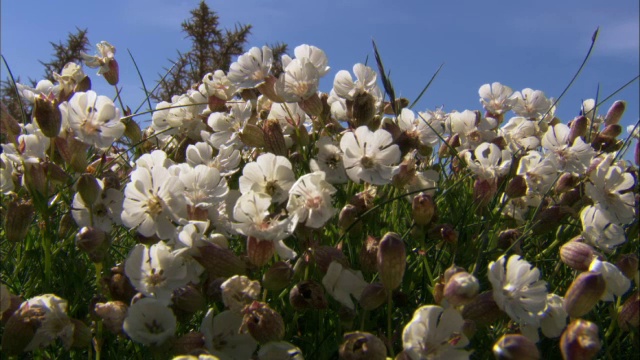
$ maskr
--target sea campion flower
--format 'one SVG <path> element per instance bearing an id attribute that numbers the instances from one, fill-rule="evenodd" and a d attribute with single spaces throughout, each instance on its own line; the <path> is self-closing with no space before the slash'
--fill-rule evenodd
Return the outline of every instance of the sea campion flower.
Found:
<path id="1" fill-rule="evenodd" d="M 93 91 L 75 93 L 68 103 L 67 113 L 69 126 L 74 132 L 76 138 L 85 143 L 104 150 L 124 134 L 125 127 L 124 123 L 120 122 L 120 110 L 116 109 L 114 103 L 106 96 L 98 95 Z"/>
<path id="2" fill-rule="evenodd" d="M 243 89 L 254 88 L 262 84 L 270 74 L 273 61 L 273 54 L 271 49 L 264 45 L 262 49 L 254 47 L 244 54 L 239 57 L 237 61 L 231 64 L 230 69 L 227 76 L 230 81 L 239 88 Z"/>
<path id="3" fill-rule="evenodd" d="M 335 76 L 333 89 L 336 95 L 347 100 L 354 100 L 357 95 L 365 94 L 366 93 L 372 95 L 378 102 L 382 97 L 382 93 L 377 84 L 377 73 L 371 68 L 359 63 L 353 66 L 353 72 L 356 76 L 356 81 L 354 82 L 350 73 L 345 70 L 340 70 Z"/>
<path id="4" fill-rule="evenodd" d="M 114 224 L 121 225 L 121 220 L 120 216 L 123 208 L 123 193 L 118 190 L 110 188 L 104 189 L 104 183 L 101 179 L 96 179 L 98 185 L 100 189 L 95 202 L 89 207 L 79 193 L 76 193 L 73 199 L 72 206 L 72 215 L 77 224 L 81 228 L 87 226 L 94 226 L 106 232 L 110 232 Z"/>
<path id="5" fill-rule="evenodd" d="M 287 206 L 287 210 L 296 222 L 303 223 L 308 227 L 313 228 L 320 228 L 338 211 L 331 205 L 331 197 L 337 190 L 325 180 L 325 173 L 321 171 L 304 175 L 295 182 L 289 191 L 289 200 Z"/>
<path id="6" fill-rule="evenodd" d="M 486 110 L 495 115 L 500 115 L 509 111 L 516 103 L 516 99 L 512 98 L 513 90 L 509 87 L 496 82 L 482 85 L 479 90 L 480 100 Z"/>
<path id="7" fill-rule="evenodd" d="M 552 104 L 552 100 L 546 98 L 545 93 L 539 90 L 534 90 L 529 88 L 525 88 L 521 92 L 517 91 L 510 97 L 515 100 L 512 109 L 517 115 L 529 119 L 539 119 L 548 111 Z"/>
<path id="8" fill-rule="evenodd" d="M 213 73 L 206 74 L 203 78 L 203 82 L 202 86 L 205 93 L 209 96 L 214 96 L 219 99 L 227 101 L 232 99 L 237 90 L 236 86 L 232 83 L 222 70 L 217 70 Z"/>
<path id="9" fill-rule="evenodd" d="M 547 293 L 546 282 L 540 279 L 540 271 L 518 255 L 512 255 L 507 262 L 505 257 L 501 256 L 498 260 L 489 264 L 489 269 L 488 276 L 493 288 L 493 297 L 499 308 L 507 313 L 513 320 L 522 325 L 538 325 L 540 320 L 538 314 L 545 309 Z"/>
<path id="10" fill-rule="evenodd" d="M 287 200 L 289 191 L 295 181 L 295 176 L 293 172 L 291 163 L 285 156 L 278 156 L 271 153 L 266 153 L 259 156 L 256 161 L 246 164 L 243 170 L 243 174 L 239 179 L 239 190 L 244 194 L 250 191 L 260 192 L 269 195 L 274 203 L 281 203 Z"/>
<path id="11" fill-rule="evenodd" d="M 538 128 L 535 121 L 529 120 L 523 117 L 513 117 L 498 131 L 505 139 L 509 145 L 509 149 L 513 152 L 520 150 L 526 151 L 536 149 L 540 144 L 540 140 L 538 136 Z"/>
<path id="12" fill-rule="evenodd" d="M 200 331 L 204 335 L 205 345 L 208 351 L 213 355 L 222 359 L 239 360 L 250 359 L 258 344 L 251 335 L 241 330 L 243 315 L 230 310 L 224 311 L 214 316 L 214 310 L 210 308 L 202 321 Z"/>
<path id="13" fill-rule="evenodd" d="M 626 240 L 624 229 L 619 225 L 608 220 L 606 215 L 601 212 L 596 206 L 590 205 L 582 209 L 580 216 L 583 230 L 582 235 L 586 242 L 604 251 L 609 252 L 613 251 L 617 246 L 623 244 Z"/>
<path id="14" fill-rule="evenodd" d="M 342 152 L 335 141 L 331 138 L 327 136 L 321 136 L 316 143 L 318 150 L 317 159 L 310 159 L 310 167 L 312 171 L 323 171 L 326 175 L 326 181 L 332 184 L 339 184 L 346 183 L 348 180 L 344 167 Z"/>
<path id="15" fill-rule="evenodd" d="M 206 209 L 213 207 L 215 203 L 222 201 L 229 191 L 226 180 L 222 177 L 217 169 L 203 165 L 197 165 L 193 168 L 187 164 L 178 165 L 179 171 L 178 177 L 184 185 L 185 188 L 184 193 L 185 199 L 188 206 Z"/>
<path id="16" fill-rule="evenodd" d="M 144 345 L 161 345 L 174 335 L 176 329 L 177 321 L 175 316 L 172 311 L 165 303 L 153 298 L 144 298 L 139 300 L 129 307 L 123 326 L 124 331 L 131 339 Z"/>
<path id="17" fill-rule="evenodd" d="M 186 160 L 188 164 L 194 167 L 198 165 L 205 165 L 218 170 L 221 176 L 228 176 L 237 172 L 241 160 L 240 151 L 231 146 L 221 145 L 217 152 L 217 155 L 214 156 L 214 149 L 211 144 L 204 142 L 200 142 L 188 146 L 186 152 Z"/>
<path id="18" fill-rule="evenodd" d="M 622 167 L 613 164 L 614 155 L 610 154 L 605 157 L 589 175 L 589 182 L 586 183 L 585 192 L 593 201 L 600 212 L 610 221 L 622 225 L 627 224 L 636 219 L 635 208 L 635 201 L 634 192 L 625 190 L 632 188 L 635 182 L 634 178 L 631 174 L 624 171 Z"/>
<path id="19" fill-rule="evenodd" d="M 318 88 L 320 76 L 315 66 L 309 60 L 295 58 L 286 67 L 276 83 L 276 92 L 285 102 L 300 102 L 316 94 Z"/>
<path id="20" fill-rule="evenodd" d="M 294 54 L 296 59 L 304 59 L 310 62 L 314 66 L 317 71 L 319 76 L 321 77 L 327 74 L 330 69 L 327 65 L 328 61 L 327 57 L 323 50 L 311 45 L 304 44 L 297 46 L 294 50 Z M 287 54 L 282 56 L 282 61 L 283 67 L 287 67 L 292 60 Z"/>
<path id="21" fill-rule="evenodd" d="M 507 150 L 501 150 L 497 145 L 490 143 L 482 143 L 477 147 L 473 153 L 473 157 L 471 152 L 465 152 L 465 159 L 470 170 L 477 175 L 480 179 L 487 180 L 495 179 L 500 176 L 506 175 L 510 168 L 511 164 L 511 153 Z"/>
<path id="22" fill-rule="evenodd" d="M 564 124 L 557 124 L 548 129 L 542 139 L 541 144 L 550 154 L 553 160 L 558 164 L 559 170 L 573 173 L 582 174 L 586 171 L 592 158 L 594 157 L 595 151 L 590 145 L 585 143 L 579 136 L 569 145 L 570 128 Z"/>
<path id="23" fill-rule="evenodd" d="M 215 112 L 210 115 L 206 123 L 214 130 L 213 135 L 203 130 L 201 133 L 202 139 L 210 143 L 214 148 L 218 149 L 224 146 L 233 146 L 239 149 L 243 147 L 241 135 L 251 116 L 251 102 L 244 103 L 233 103 L 230 109 L 230 113 Z"/>
<path id="24" fill-rule="evenodd" d="M 329 266 L 325 275 L 322 280 L 322 283 L 327 291 L 332 297 L 343 305 L 353 310 L 355 306 L 351 297 L 352 296 L 357 299 L 360 299 L 362 293 L 368 284 L 364 279 L 361 271 L 355 271 L 344 267 L 337 261 L 333 261 Z"/>
<path id="25" fill-rule="evenodd" d="M 454 308 L 443 309 L 442 307 L 433 305 L 423 306 L 416 310 L 410 322 L 405 326 L 402 337 L 404 351 L 409 358 L 413 360 L 426 359 L 432 360 L 457 359 L 468 359 L 470 353 L 462 349 L 470 342 L 462 332 L 464 321 L 461 315 Z"/>
<path id="26" fill-rule="evenodd" d="M 354 182 L 359 183 L 362 181 L 375 185 L 389 184 L 398 167 L 393 166 L 399 162 L 401 155 L 399 148 L 393 142 L 391 134 L 385 130 L 379 129 L 373 132 L 365 126 L 360 126 L 355 131 L 344 134 L 340 142 L 340 147 L 344 154 L 343 160 L 347 174 Z"/>
<path id="27" fill-rule="evenodd" d="M 234 275 L 221 284 L 220 287 L 222 294 L 222 298 L 223 302 L 228 309 L 236 313 L 241 314 L 244 307 L 250 304 L 254 301 L 257 300 L 261 292 L 261 287 L 259 282 L 250 279 L 243 275 Z"/>
<path id="28" fill-rule="evenodd" d="M 98 52 L 98 56 L 91 56 L 82 52 L 81 54 L 86 66 L 93 68 L 99 68 L 98 75 L 103 75 L 112 86 L 118 83 L 118 65 L 115 59 L 115 47 L 106 41 L 102 41 L 96 45 Z"/>
<path id="29" fill-rule="evenodd" d="M 458 134 L 460 141 L 460 149 L 475 149 L 479 144 L 493 140 L 497 136 L 493 130 L 498 125 L 494 118 L 481 118 L 478 113 L 468 110 L 462 112 L 454 111 L 450 113 L 445 124 L 451 135 Z"/>
<path id="30" fill-rule="evenodd" d="M 527 187 L 527 193 L 537 195 L 545 195 L 556 179 L 557 175 L 557 170 L 552 161 L 545 157 L 540 153 L 534 150 L 530 150 L 527 154 L 520 159 L 516 174 L 524 177 Z"/>
<path id="31" fill-rule="evenodd" d="M 594 258 L 589 267 L 589 271 L 590 271 L 602 274 L 606 284 L 606 288 L 601 300 L 608 302 L 614 301 L 614 296 L 619 297 L 625 294 L 631 285 L 631 282 L 614 264 Z"/>
<path id="32" fill-rule="evenodd" d="M 28 317 L 35 316 L 39 318 L 39 324 L 32 339 L 27 345 L 24 351 L 30 351 L 45 347 L 60 338 L 66 349 L 69 349 L 73 342 L 74 325 L 71 321 L 67 314 L 67 309 L 68 305 L 67 301 L 53 294 L 46 294 L 34 297 L 22 303 L 16 313 L 21 314 Z"/>

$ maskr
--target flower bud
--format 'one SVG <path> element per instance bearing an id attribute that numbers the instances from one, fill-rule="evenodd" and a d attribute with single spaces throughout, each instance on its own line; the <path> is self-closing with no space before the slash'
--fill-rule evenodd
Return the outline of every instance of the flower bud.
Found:
<path id="1" fill-rule="evenodd" d="M 124 320 L 127 314 L 128 307 L 123 301 L 110 301 L 105 303 L 96 303 L 94 307 L 94 311 L 97 316 L 101 318 L 106 329 L 115 334 L 119 334 L 122 333 Z"/>
<path id="2" fill-rule="evenodd" d="M 264 138 L 265 146 L 266 150 L 276 155 L 287 156 L 288 152 L 284 136 L 283 131 L 278 120 L 274 119 L 269 119 L 264 122 L 263 126 Z"/>
<path id="3" fill-rule="evenodd" d="M 347 112 L 352 119 L 353 128 L 357 128 L 364 125 L 370 126 L 376 112 L 374 97 L 370 93 L 365 92 L 355 96 L 353 100 L 347 100 Z"/>
<path id="4" fill-rule="evenodd" d="M 57 100 L 52 101 L 44 98 L 43 96 L 36 96 L 33 111 L 33 117 L 45 136 L 51 138 L 57 137 L 60 132 L 62 120 L 62 115 L 58 106 Z"/>
<path id="5" fill-rule="evenodd" d="M 111 85 L 117 85 L 119 81 L 119 67 L 118 63 L 115 58 L 111 58 L 108 62 L 108 69 L 107 71 L 102 73 L 103 76 L 107 82 Z"/>
<path id="6" fill-rule="evenodd" d="M 443 295 L 453 306 L 458 306 L 466 304 L 473 300 L 478 293 L 480 286 L 478 280 L 472 275 L 466 272 L 459 272 L 455 274 L 446 282 Z"/>
<path id="7" fill-rule="evenodd" d="M 500 249 L 504 250 L 511 249 L 517 254 L 521 254 L 520 241 L 515 246 L 514 244 L 520 238 L 522 234 L 520 230 L 516 229 L 508 229 L 499 233 L 498 237 L 497 246 Z"/>
<path id="8" fill-rule="evenodd" d="M 77 247 L 88 254 L 90 260 L 95 263 L 99 263 L 102 262 L 107 254 L 110 244 L 107 234 L 101 229 L 90 227 L 84 227 L 77 233 L 75 241 Z"/>
<path id="9" fill-rule="evenodd" d="M 275 252 L 275 245 L 273 241 L 268 240 L 264 240 L 258 239 L 250 235 L 247 239 L 247 255 L 250 262 L 257 267 L 261 267 L 265 265 L 270 261 L 273 256 Z"/>
<path id="10" fill-rule="evenodd" d="M 535 360 L 540 359 L 540 354 L 538 349 L 534 343 L 523 335 L 515 334 L 505 334 L 493 345 L 493 352 L 496 359 L 501 360 Z"/>
<path id="11" fill-rule="evenodd" d="M 485 208 L 493 198 L 497 191 L 497 181 L 494 179 L 476 179 L 474 183 L 473 192 L 473 196 L 474 202 L 478 207 L 480 209 Z"/>
<path id="12" fill-rule="evenodd" d="M 390 292 L 397 288 L 401 285 L 405 270 L 406 264 L 406 254 L 404 242 L 398 234 L 390 232 L 384 235 L 379 245 L 377 260 L 378 268 L 380 279 L 386 290 Z"/>
<path id="13" fill-rule="evenodd" d="M 603 276 L 599 273 L 588 271 L 578 275 L 567 291 L 564 298 L 564 308 L 570 317 L 580 317 L 588 313 L 592 309 L 602 296 L 606 289 L 606 284 Z"/>
<path id="14" fill-rule="evenodd" d="M 38 194 L 46 197 L 48 192 L 47 189 L 47 178 L 43 163 L 24 163 L 24 171 L 23 180 L 27 188 L 33 194 Z"/>
<path id="15" fill-rule="evenodd" d="M 294 286 L 290 291 L 289 298 L 291 306 L 297 311 L 302 311 L 312 309 L 326 309 L 328 305 L 327 299 L 326 299 L 322 285 L 312 280 L 304 281 Z"/>
<path id="16" fill-rule="evenodd" d="M 587 134 L 588 126 L 588 119 L 584 116 L 580 116 L 575 118 L 571 122 L 570 126 L 570 130 L 568 140 L 568 145 L 572 145 L 579 136 L 584 138 Z"/>
<path id="17" fill-rule="evenodd" d="M 432 196 L 422 193 L 420 193 L 413 198 L 412 203 L 412 213 L 413 219 L 417 225 L 428 225 L 432 220 L 435 214 L 436 210 L 436 206 L 433 200 Z"/>
<path id="18" fill-rule="evenodd" d="M 85 75 L 80 81 L 78 81 L 74 88 L 74 93 L 77 92 L 86 92 L 90 90 L 91 90 L 92 85 L 90 77 Z"/>
<path id="19" fill-rule="evenodd" d="M 136 293 L 136 291 L 124 273 L 124 264 L 118 264 L 120 265 L 110 268 L 111 275 L 107 277 L 102 277 L 101 283 L 109 293 L 112 299 L 121 301 L 128 304 Z"/>
<path id="20" fill-rule="evenodd" d="M 445 284 L 456 274 L 461 272 L 465 272 L 465 269 L 454 264 L 445 270 L 442 279 Z"/>
<path id="21" fill-rule="evenodd" d="M 191 354 L 205 348 L 205 344 L 204 335 L 200 332 L 195 332 L 193 331 L 186 334 L 175 340 L 172 344 L 173 346 L 171 351 L 175 354 Z"/>
<path id="22" fill-rule="evenodd" d="M 434 238 L 442 240 L 450 244 L 456 244 L 458 240 L 458 233 L 453 226 L 453 225 L 445 223 L 446 224 L 441 224 L 433 227 L 429 232 L 429 236 L 431 236 Z"/>
<path id="23" fill-rule="evenodd" d="M 571 173 L 563 173 L 559 178 L 555 186 L 555 192 L 559 194 L 566 192 L 573 189 L 578 185 L 580 181 L 579 177 L 578 177 Z"/>
<path id="24" fill-rule="evenodd" d="M 582 319 L 576 319 L 570 323 L 562 334 L 560 341 L 560 349 L 564 359 L 569 360 L 586 359 L 584 360 L 595 358 L 601 347 L 601 343 L 598 334 L 598 328 L 596 324 Z"/>
<path id="25" fill-rule="evenodd" d="M 353 205 L 357 210 L 359 215 L 369 210 L 373 207 L 377 194 L 376 188 L 372 187 L 359 193 L 358 193 L 351 197 L 349 204 Z"/>
<path id="26" fill-rule="evenodd" d="M 312 257 L 315 262 L 319 268 L 322 272 L 326 273 L 330 265 L 334 260 L 345 266 L 348 266 L 349 262 L 341 250 L 331 246 L 318 246 L 312 250 Z"/>
<path id="27" fill-rule="evenodd" d="M 560 257 L 563 263 L 575 270 L 583 271 L 587 271 L 591 262 L 597 255 L 596 251 L 589 245 L 583 242 L 575 240 L 572 240 L 563 245 L 560 249 Z"/>
<path id="28" fill-rule="evenodd" d="M 233 251 L 208 242 L 207 244 L 198 247 L 200 254 L 192 257 L 209 272 L 209 276 L 213 278 L 222 277 L 226 278 L 235 275 L 241 275 L 246 273 L 246 265 Z"/>
<path id="29" fill-rule="evenodd" d="M 634 280 L 638 274 L 638 267 L 639 263 L 638 256 L 634 253 L 625 254 L 621 255 L 616 263 L 616 267 L 629 279 Z"/>
<path id="30" fill-rule="evenodd" d="M 181 312 L 190 315 L 198 311 L 205 309 L 206 305 L 206 300 L 204 296 L 199 289 L 194 286 L 190 284 L 183 287 L 177 289 L 173 291 L 173 295 L 172 299 L 176 312 Z"/>
<path id="31" fill-rule="evenodd" d="M 630 331 L 632 328 L 637 330 L 640 325 L 640 292 L 636 291 L 622 304 L 619 310 L 618 318 L 617 318 L 620 328 L 624 331 Z"/>
<path id="32" fill-rule="evenodd" d="M 612 104 L 606 115 L 604 122 L 605 126 L 610 125 L 618 124 L 626 108 L 626 102 L 622 101 L 617 101 Z"/>
<path id="33" fill-rule="evenodd" d="M 272 291 L 279 291 L 287 287 L 290 283 L 293 277 L 294 273 L 293 269 L 289 263 L 282 261 L 278 261 L 271 266 L 263 275 L 262 284 L 263 288 Z"/>
<path id="34" fill-rule="evenodd" d="M 555 230 L 564 220 L 568 215 L 572 213 L 572 208 L 563 205 L 559 206 L 554 205 L 547 208 L 537 213 L 533 220 L 534 224 L 531 229 L 532 233 L 535 235 L 540 235 Z"/>
<path id="35" fill-rule="evenodd" d="M 492 291 L 485 291 L 477 296 L 469 303 L 464 306 L 462 313 L 463 318 L 474 321 L 477 325 L 489 325 L 493 323 L 503 314 L 493 298 Z"/>
<path id="36" fill-rule="evenodd" d="M 353 332 L 344 334 L 344 340 L 339 349 L 340 360 L 385 360 L 387 351 L 386 347 L 381 339 L 369 333 L 363 332 Z"/>
<path id="37" fill-rule="evenodd" d="M 8 241 L 15 243 L 24 240 L 35 217 L 35 212 L 32 200 L 30 198 L 28 201 L 16 199 L 8 202 L 4 222 L 5 235 Z"/>
<path id="38" fill-rule="evenodd" d="M 134 121 L 132 117 L 124 117 L 121 121 L 125 126 L 124 135 L 131 140 L 131 142 L 135 144 L 140 142 L 142 138 L 142 132 L 138 123 Z"/>
<path id="39" fill-rule="evenodd" d="M 77 190 L 82 198 L 85 204 L 89 206 L 93 205 L 100 195 L 102 191 L 98 182 L 94 176 L 86 173 L 81 175 L 77 183 Z"/>
<path id="40" fill-rule="evenodd" d="M 382 284 L 377 282 L 369 284 L 365 287 L 360 297 L 359 302 L 363 309 L 370 311 L 375 309 L 382 305 L 386 302 L 387 298 L 387 294 Z"/>
<path id="41" fill-rule="evenodd" d="M 317 93 L 316 93 L 298 103 L 301 109 L 311 116 L 317 116 L 321 114 L 323 110 L 323 105 L 321 100 Z"/>
<path id="42" fill-rule="evenodd" d="M 440 305 L 442 302 L 444 298 L 444 286 L 445 286 L 442 282 L 438 282 L 434 285 L 433 292 L 434 303 Z"/>
<path id="43" fill-rule="evenodd" d="M 379 245 L 379 240 L 372 236 L 367 236 L 361 249 L 359 255 L 359 259 L 361 270 L 365 273 L 375 273 L 377 270 L 377 256 Z"/>
<path id="44" fill-rule="evenodd" d="M 447 139 L 445 144 L 439 148 L 439 154 L 438 154 L 440 158 L 445 158 L 451 156 L 455 153 L 454 150 L 461 145 L 459 134 L 456 133 Z"/>
<path id="45" fill-rule="evenodd" d="M 517 175 L 512 178 L 505 189 L 505 193 L 508 197 L 513 198 L 517 198 L 525 195 L 527 191 L 527 186 L 525 178 L 521 175 Z"/>
<path id="46" fill-rule="evenodd" d="M 241 135 L 240 133 L 240 138 L 245 145 L 252 147 L 263 147 L 266 145 L 264 137 L 264 133 L 261 128 L 253 124 L 246 124 L 243 128 Z"/>
<path id="47" fill-rule="evenodd" d="M 246 327 L 253 338 L 260 343 L 263 344 L 273 341 L 279 341 L 283 339 L 285 334 L 285 324 L 280 314 L 271 308 L 265 303 L 255 301 L 243 310 L 243 327 Z"/>
<path id="48" fill-rule="evenodd" d="M 344 206 L 339 215 L 338 224 L 343 232 L 348 230 L 352 235 L 360 234 L 362 231 L 362 222 L 357 221 L 359 214 L 357 209 L 354 205 L 348 204 Z"/>
<path id="49" fill-rule="evenodd" d="M 273 102 L 278 103 L 283 103 L 286 101 L 282 97 L 278 95 L 275 89 L 276 85 L 278 79 L 275 76 L 271 75 L 266 78 L 264 82 L 257 87 L 257 90 L 264 96 Z"/>

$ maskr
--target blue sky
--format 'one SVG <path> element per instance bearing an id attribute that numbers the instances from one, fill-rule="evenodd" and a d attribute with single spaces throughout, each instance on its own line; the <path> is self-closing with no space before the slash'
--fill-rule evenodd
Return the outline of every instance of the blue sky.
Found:
<path id="1" fill-rule="evenodd" d="M 544 91 L 548 97 L 557 97 L 568 83 L 580 64 L 589 47 L 592 33 L 600 25 L 600 35 L 591 58 L 579 78 L 559 104 L 558 115 L 565 123 L 578 114 L 582 99 L 594 98 L 599 84 L 601 99 L 639 74 L 639 3 L 634 0 L 498 1 L 341 0 L 310 1 L 302 0 L 235 0 L 231 1 L 207 1 L 211 8 L 218 12 L 222 26 L 231 27 L 237 23 L 254 25 L 249 47 L 280 41 L 289 44 L 291 52 L 295 46 L 305 43 L 320 47 L 327 53 L 332 71 L 321 82 L 321 91 L 329 91 L 336 72 L 343 69 L 350 70 L 356 62 L 373 61 L 371 40 L 375 38 L 398 95 L 414 99 L 440 64 L 445 64 L 439 76 L 415 109 L 424 110 L 444 105 L 446 110 L 480 109 L 477 90 L 483 84 L 497 81 L 519 90 L 528 87 Z M 49 42 L 62 40 L 77 27 L 88 28 L 91 44 L 106 40 L 116 45 L 125 102 L 134 108 L 144 99 L 137 75 L 126 51 L 132 51 L 149 87 L 179 50 L 186 51 L 189 46 L 179 25 L 198 4 L 199 0 L 111 0 L 107 2 L 69 0 L 65 1 L 3 1 L 1 15 L 2 52 L 15 74 L 23 78 L 39 78 L 44 71 L 37 60 L 47 60 L 52 52 Z M 637 81 L 614 98 L 629 101 L 623 124 L 634 124 L 639 118 L 639 86 Z M 95 91 L 107 95 L 115 93 L 102 79 L 92 76 Z M 6 69 L 2 67 L 2 77 L 6 78 Z M 605 104 L 604 113 L 613 100 Z"/>

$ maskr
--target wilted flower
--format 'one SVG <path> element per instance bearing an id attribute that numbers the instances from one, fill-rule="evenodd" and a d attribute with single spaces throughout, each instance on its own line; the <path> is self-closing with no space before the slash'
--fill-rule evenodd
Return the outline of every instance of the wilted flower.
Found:
<path id="1" fill-rule="evenodd" d="M 351 309 L 355 309 L 355 306 L 351 297 L 352 296 L 357 299 L 360 299 L 363 290 L 368 284 L 364 279 L 362 273 L 359 271 L 355 271 L 344 267 L 337 261 L 333 261 L 329 266 L 327 272 L 323 278 L 322 283 L 328 293 L 332 295 L 333 298 L 345 306 Z"/>
<path id="2" fill-rule="evenodd" d="M 221 284 L 222 298 L 225 305 L 227 307 L 232 311 L 237 313 L 241 313 L 244 307 L 257 299 L 261 291 L 260 282 L 251 280 L 243 275 L 234 275 Z"/>
<path id="3" fill-rule="evenodd" d="M 469 359 L 469 352 L 462 349 L 470 342 L 462 332 L 464 321 L 461 315 L 454 308 L 443 309 L 442 307 L 433 305 L 423 306 L 416 310 L 410 322 L 405 326 L 402 337 L 404 351 L 411 360 L 426 359 Z"/>
<path id="4" fill-rule="evenodd" d="M 139 300 L 129 307 L 123 326 L 125 333 L 133 340 L 142 344 L 155 346 L 162 344 L 174 335 L 176 328 L 177 321 L 175 316 L 169 307 L 164 303 L 152 298 L 144 298 Z"/>
<path id="5" fill-rule="evenodd" d="M 214 310 L 210 308 L 202 321 L 200 331 L 204 334 L 205 344 L 210 353 L 223 359 L 242 360 L 250 359 L 258 344 L 251 335 L 241 331 L 242 322 L 243 316 L 239 313 L 232 311 L 223 311 L 214 317 Z"/>

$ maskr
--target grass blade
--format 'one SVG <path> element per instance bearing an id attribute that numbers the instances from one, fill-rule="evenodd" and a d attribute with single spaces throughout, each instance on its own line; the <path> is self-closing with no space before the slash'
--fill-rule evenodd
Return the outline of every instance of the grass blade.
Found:
<path id="1" fill-rule="evenodd" d="M 444 63 L 443 62 L 432 76 L 426 85 L 417 97 L 408 108 L 412 109 L 425 93 L 441 70 L 444 65 Z"/>

